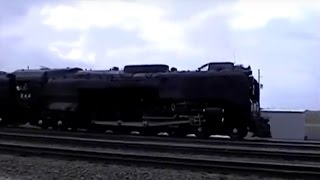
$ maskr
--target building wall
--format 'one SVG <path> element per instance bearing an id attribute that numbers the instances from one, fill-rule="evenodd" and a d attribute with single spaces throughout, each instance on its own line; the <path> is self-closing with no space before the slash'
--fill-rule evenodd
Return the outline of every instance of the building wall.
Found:
<path id="1" fill-rule="evenodd" d="M 295 111 L 273 110 L 263 110 L 262 112 L 262 116 L 267 117 L 269 118 L 270 122 L 269 121 L 271 128 L 272 138 L 277 139 L 281 139 L 300 140 L 304 140 L 305 136 L 305 115 L 304 111 Z"/>
<path id="2" fill-rule="evenodd" d="M 305 128 L 306 134 L 306 139 L 309 140 L 320 140 L 320 124 L 306 124 Z"/>

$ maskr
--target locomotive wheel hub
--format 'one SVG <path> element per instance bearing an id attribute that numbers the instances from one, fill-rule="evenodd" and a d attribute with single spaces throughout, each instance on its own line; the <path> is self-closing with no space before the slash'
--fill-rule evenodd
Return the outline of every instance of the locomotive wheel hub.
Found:
<path id="1" fill-rule="evenodd" d="M 232 131 L 235 135 L 238 131 L 238 129 L 237 128 L 233 128 L 233 131 Z"/>
<path id="2" fill-rule="evenodd" d="M 57 123 L 58 126 L 61 126 L 62 125 L 62 121 L 60 119 Z"/>

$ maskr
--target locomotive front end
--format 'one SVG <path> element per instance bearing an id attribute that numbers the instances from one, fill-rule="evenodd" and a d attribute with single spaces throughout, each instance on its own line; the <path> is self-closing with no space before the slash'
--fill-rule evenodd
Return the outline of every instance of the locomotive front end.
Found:
<path id="1" fill-rule="evenodd" d="M 242 139 L 247 135 L 248 131 L 258 132 L 257 124 L 261 124 L 260 113 L 260 96 L 256 81 L 252 75 L 251 67 L 246 68 L 240 65 L 235 65 L 230 62 L 219 62 L 217 63 L 208 63 L 201 67 L 196 71 L 182 71 L 174 73 L 168 73 L 162 76 L 161 86 L 159 91 L 161 100 L 162 98 L 172 103 L 172 110 L 176 117 L 187 117 L 191 123 L 191 128 L 189 125 L 186 131 L 190 132 L 192 128 L 195 129 L 194 133 L 198 136 L 207 138 L 211 135 L 226 135 L 233 139 Z M 179 126 L 178 131 L 182 130 Z"/>

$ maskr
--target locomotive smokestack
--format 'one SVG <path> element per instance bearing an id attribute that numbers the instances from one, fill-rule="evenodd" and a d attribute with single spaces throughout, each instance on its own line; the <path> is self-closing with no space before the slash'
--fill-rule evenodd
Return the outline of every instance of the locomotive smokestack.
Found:
<path id="1" fill-rule="evenodd" d="M 258 69 L 258 80 L 259 88 L 262 89 L 263 87 L 263 86 L 260 81 L 261 78 L 260 69 Z"/>
<path id="2" fill-rule="evenodd" d="M 258 69 L 258 82 L 260 86 L 260 69 Z"/>

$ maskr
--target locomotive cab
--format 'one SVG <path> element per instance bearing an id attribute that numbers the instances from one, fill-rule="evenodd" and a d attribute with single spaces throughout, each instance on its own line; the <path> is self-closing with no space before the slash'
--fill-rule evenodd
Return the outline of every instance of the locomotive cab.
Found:
<path id="1" fill-rule="evenodd" d="M 0 71 L 0 125 L 6 125 L 10 121 L 12 122 L 16 120 L 14 117 L 15 113 L 14 114 L 16 102 L 15 99 L 14 86 L 15 88 L 14 81 L 14 76 L 11 75 L 5 72 Z"/>
<path id="2" fill-rule="evenodd" d="M 47 75 L 45 71 L 39 70 L 18 70 L 13 73 L 15 75 L 16 81 L 16 90 L 18 93 L 19 99 L 24 102 L 24 101 L 28 101 L 33 97 L 31 96 L 35 93 L 34 91 L 40 88 L 41 84 L 42 84 L 46 81 Z"/>
<path id="3" fill-rule="evenodd" d="M 15 76 L 16 80 L 16 89 L 18 92 L 19 96 L 22 101 L 29 101 L 35 98 L 32 97 L 34 96 L 39 96 L 42 88 L 47 83 L 48 79 L 54 77 L 65 76 L 71 74 L 72 74 L 81 70 L 80 68 L 74 68 L 58 69 L 54 69 L 42 68 L 40 69 L 24 70 L 24 69 L 13 72 Z"/>
<path id="4" fill-rule="evenodd" d="M 74 68 L 56 69 L 43 68 L 39 69 L 23 69 L 15 71 L 12 73 L 15 77 L 15 83 L 16 94 L 18 101 L 19 106 L 21 113 L 21 115 L 25 121 L 29 122 L 33 124 L 38 121 L 40 117 L 43 101 L 42 95 L 43 89 L 48 81 L 49 78 L 70 75 L 82 69 L 78 68 Z"/>

